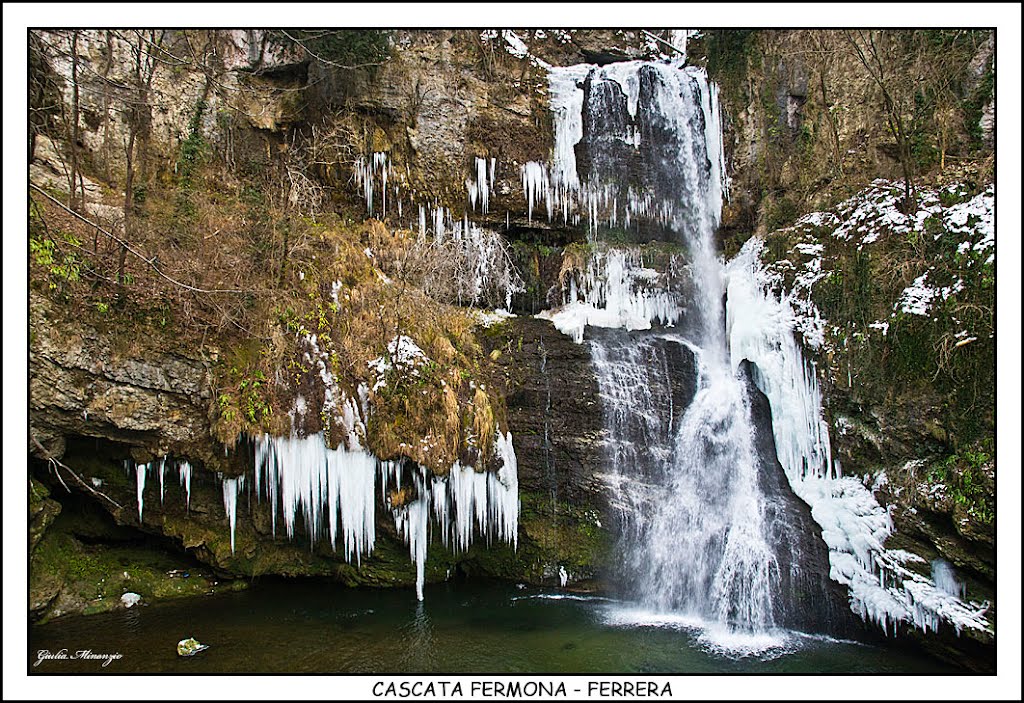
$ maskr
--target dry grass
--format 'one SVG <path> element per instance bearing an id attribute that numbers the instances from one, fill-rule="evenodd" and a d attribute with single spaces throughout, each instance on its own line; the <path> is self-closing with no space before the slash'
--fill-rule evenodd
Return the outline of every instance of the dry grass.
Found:
<path id="1" fill-rule="evenodd" d="M 481 439 L 486 456 L 496 427 L 491 404 L 502 402 L 470 387 L 471 379 L 480 384 L 487 361 L 473 335 L 474 321 L 467 310 L 436 301 L 417 287 L 413 237 L 408 233 L 391 231 L 375 220 L 351 226 L 334 216 L 304 217 L 280 208 L 263 195 L 229 183 L 214 188 L 195 189 L 185 215 L 175 192 L 149 197 L 136 220 L 133 246 L 154 259 L 161 270 L 194 288 L 238 289 L 239 294 L 201 294 L 170 284 L 140 260 L 127 258 L 125 285 L 116 285 L 119 246 L 100 235 L 92 248 L 94 229 L 53 207 L 41 206 L 32 237 L 59 242 L 61 251 L 74 253 L 82 271 L 77 281 L 64 281 L 49 293 L 92 322 L 165 338 L 167 343 L 205 350 L 215 357 L 212 417 L 215 438 L 232 444 L 240 432 L 311 433 L 324 430 L 332 446 L 339 442 L 340 406 L 320 413 L 327 388 L 320 369 L 328 369 L 332 385 L 350 399 L 356 397 L 360 383 L 372 387 L 375 381 L 366 362 L 386 355 L 389 342 L 401 334 L 412 338 L 430 360 L 416 374 L 395 373 L 384 387 L 370 394 L 371 411 L 364 442 L 384 459 L 404 456 L 443 473 L 457 460 L 477 453 L 466 445 L 467 436 Z M 33 263 L 32 276 L 35 287 L 45 291 L 53 276 L 48 267 Z M 304 416 L 291 413 L 300 394 L 310 408 Z"/>

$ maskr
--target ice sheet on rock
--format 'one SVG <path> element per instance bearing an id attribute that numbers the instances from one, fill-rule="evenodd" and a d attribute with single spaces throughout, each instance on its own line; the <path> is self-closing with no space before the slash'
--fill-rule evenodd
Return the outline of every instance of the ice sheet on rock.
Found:
<path id="1" fill-rule="evenodd" d="M 667 277 L 644 265 L 643 257 L 639 250 L 614 248 L 594 251 L 587 259 L 583 269 L 572 276 L 568 290 L 564 291 L 566 301 L 561 307 L 541 312 L 537 317 L 550 320 L 555 327 L 578 343 L 582 342 L 586 326 L 635 330 L 650 329 L 654 323 L 672 327 L 679 321 L 683 310 L 680 293 L 661 281 Z"/>
<path id="2" fill-rule="evenodd" d="M 885 548 L 884 543 L 894 529 L 889 514 L 876 500 L 872 490 L 885 484 L 883 476 L 876 477 L 872 488 L 851 477 L 843 477 L 831 457 L 829 432 L 821 407 L 820 391 L 813 365 L 806 363 L 793 335 L 794 317 L 786 296 L 774 294 L 760 262 L 761 241 L 752 237 L 728 266 L 727 326 L 733 363 L 748 359 L 756 365 L 755 382 L 769 398 L 778 456 L 794 493 L 810 505 L 813 519 L 822 527 L 822 536 L 828 547 L 832 578 L 850 589 L 851 608 L 863 618 L 878 624 L 888 632 L 899 623 L 910 623 L 925 631 L 934 630 L 944 621 L 958 632 L 965 628 L 992 631 L 985 618 L 986 604 L 967 603 L 904 565 L 921 558 L 907 552 Z"/>

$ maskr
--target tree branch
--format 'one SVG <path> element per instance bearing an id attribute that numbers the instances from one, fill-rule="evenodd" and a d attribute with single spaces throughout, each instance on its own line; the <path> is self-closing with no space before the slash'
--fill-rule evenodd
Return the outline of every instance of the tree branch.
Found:
<path id="1" fill-rule="evenodd" d="M 64 469 L 67 472 L 83 487 L 92 494 L 106 500 L 119 510 L 123 509 L 121 505 L 105 494 L 97 490 L 86 482 L 69 467 L 54 457 L 37 439 L 33 434 L 30 434 L 30 440 L 34 446 L 38 449 L 42 457 L 47 461 L 57 478 L 70 494 L 70 491 L 60 474 L 58 468 Z"/>
<path id="2" fill-rule="evenodd" d="M 148 258 L 131 246 L 124 240 L 113 234 L 69 208 L 42 189 L 34 184 L 30 183 L 29 187 L 35 190 L 59 207 L 124 247 L 127 251 L 147 264 L 161 277 L 175 285 L 194 292 L 207 294 L 218 293 L 245 294 L 254 292 L 250 290 L 224 289 L 201 289 L 179 281 L 162 272 L 157 265 L 154 258 Z"/>

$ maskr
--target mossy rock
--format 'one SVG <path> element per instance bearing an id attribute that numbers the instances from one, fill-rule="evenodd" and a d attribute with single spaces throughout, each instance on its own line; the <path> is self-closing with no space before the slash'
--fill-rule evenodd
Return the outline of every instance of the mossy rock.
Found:
<path id="1" fill-rule="evenodd" d="M 49 491 L 45 485 L 33 479 L 29 479 L 29 552 L 33 552 L 47 529 L 54 521 L 62 510 L 60 503 L 51 499 Z"/>

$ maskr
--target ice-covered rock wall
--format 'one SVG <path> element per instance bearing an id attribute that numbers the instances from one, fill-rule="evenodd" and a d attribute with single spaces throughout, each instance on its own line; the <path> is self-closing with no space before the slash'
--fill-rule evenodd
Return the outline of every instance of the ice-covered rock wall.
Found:
<path id="1" fill-rule="evenodd" d="M 582 342 L 586 326 L 635 330 L 650 329 L 654 323 L 671 328 L 679 321 L 684 307 L 680 290 L 674 290 L 667 276 L 645 265 L 642 253 L 635 249 L 608 248 L 591 252 L 580 270 L 572 273 L 564 290 L 564 304 L 558 308 L 540 313 L 538 317 L 551 320 L 558 330 L 570 336 L 578 343 Z"/>
<path id="2" fill-rule="evenodd" d="M 794 336 L 800 319 L 786 294 L 774 294 L 772 280 L 761 263 L 762 240 L 752 237 L 727 267 L 727 327 L 732 364 L 737 368 L 745 359 L 756 365 L 755 382 L 770 400 L 773 430 L 779 458 L 794 492 L 811 506 L 813 519 L 822 527 L 822 535 L 830 550 L 831 577 L 849 588 L 851 607 L 864 619 L 877 623 L 888 632 L 899 623 L 910 623 L 924 631 L 934 630 L 943 622 L 960 631 L 965 628 L 991 631 L 985 616 L 987 604 L 963 601 L 940 576 L 939 582 L 906 567 L 908 563 L 925 561 L 920 556 L 901 550 L 888 549 L 883 545 L 894 529 L 889 513 L 876 500 L 871 486 L 854 477 L 843 476 L 840 465 L 831 457 L 829 429 L 823 413 L 815 366 L 806 361 Z M 884 475 L 875 478 L 875 484 L 884 482 Z"/>

